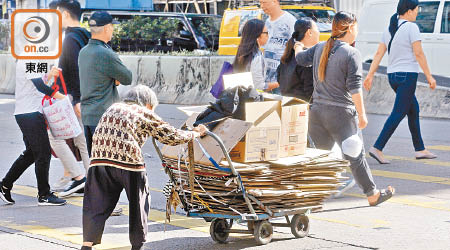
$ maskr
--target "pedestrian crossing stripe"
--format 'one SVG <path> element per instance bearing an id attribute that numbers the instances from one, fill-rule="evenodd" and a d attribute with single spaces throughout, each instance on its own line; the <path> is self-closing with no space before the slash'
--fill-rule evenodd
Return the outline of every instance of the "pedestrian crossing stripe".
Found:
<path id="1" fill-rule="evenodd" d="M 437 150 L 444 151 L 450 151 L 450 146 L 446 145 L 435 145 L 431 146 L 427 146 L 427 149 Z"/>

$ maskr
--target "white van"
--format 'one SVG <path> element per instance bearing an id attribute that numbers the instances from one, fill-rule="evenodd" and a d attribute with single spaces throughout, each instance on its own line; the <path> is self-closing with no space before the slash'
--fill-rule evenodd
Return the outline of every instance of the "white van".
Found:
<path id="1" fill-rule="evenodd" d="M 450 77 L 450 0 L 420 0 L 419 14 L 416 22 L 420 29 L 422 37 L 422 45 L 428 61 L 432 74 L 440 75 Z M 356 46 L 360 51 L 362 56 L 363 62 L 371 62 L 381 40 L 382 34 L 389 25 L 390 18 L 396 11 L 398 0 L 365 0 L 360 16 L 359 25 L 359 34 L 357 39 Z M 380 65 L 387 66 L 387 52 Z"/>

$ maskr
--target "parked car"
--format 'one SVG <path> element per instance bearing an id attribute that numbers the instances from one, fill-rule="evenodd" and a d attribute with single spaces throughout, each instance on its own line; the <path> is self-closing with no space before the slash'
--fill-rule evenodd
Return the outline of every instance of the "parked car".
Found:
<path id="1" fill-rule="evenodd" d="M 416 22 L 421 32 L 422 40 L 422 45 L 432 72 L 434 74 L 445 76 L 450 76 L 450 71 L 448 67 L 450 63 L 450 0 L 421 0 L 419 3 L 419 13 Z M 389 24 L 390 17 L 395 13 L 398 2 L 389 0 L 366 0 L 364 3 L 359 24 L 359 34 L 356 42 L 356 46 L 361 52 L 363 61 L 371 63 L 382 37 L 382 34 Z M 380 65 L 386 66 L 388 57 L 389 56 L 385 55 Z"/>
<path id="2" fill-rule="evenodd" d="M 138 18 L 142 18 L 143 23 L 149 23 L 156 20 L 168 20 L 175 23 L 175 28 L 174 32 L 166 32 L 169 34 L 161 34 L 160 37 L 148 39 L 148 35 L 143 34 L 141 39 L 131 39 L 132 36 L 126 35 L 120 37 L 120 41 L 112 41 L 112 46 L 114 50 L 129 51 L 173 51 L 203 49 L 218 50 L 219 31 L 221 20 L 221 16 L 215 15 L 183 13 L 157 12 L 138 12 L 116 11 L 108 11 L 112 16 L 122 24 Z M 88 12 L 82 14 L 82 21 L 87 22 L 92 12 Z"/>
<path id="3" fill-rule="evenodd" d="M 235 55 L 241 38 L 241 29 L 248 20 L 257 18 L 265 21 L 269 17 L 257 6 L 252 6 L 250 7 L 245 7 L 235 10 L 226 10 L 224 13 L 220 29 L 219 46 L 219 55 Z M 295 16 L 298 19 L 302 17 L 310 17 L 316 19 L 321 33 L 320 38 L 321 42 L 327 40 L 331 35 L 331 30 L 332 20 L 335 14 L 335 10 L 332 8 L 320 5 L 305 4 L 307 5 L 282 5 L 281 8 Z"/>

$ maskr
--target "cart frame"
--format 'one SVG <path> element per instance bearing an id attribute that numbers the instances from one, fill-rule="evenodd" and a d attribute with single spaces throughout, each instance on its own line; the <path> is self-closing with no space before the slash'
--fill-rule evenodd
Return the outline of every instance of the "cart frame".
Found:
<path id="1" fill-rule="evenodd" d="M 242 181 L 238 181 L 239 187 L 245 202 L 251 214 L 232 215 L 206 212 L 206 213 L 190 211 L 189 207 L 185 200 L 181 199 L 181 202 L 188 217 L 193 217 L 202 218 L 211 223 L 210 230 L 210 234 L 213 240 L 220 243 L 225 243 L 230 233 L 236 233 L 253 234 L 257 243 L 261 245 L 267 244 L 271 241 L 273 234 L 273 227 L 290 227 L 295 237 L 302 238 L 308 235 L 309 231 L 309 220 L 308 215 L 314 207 L 303 208 L 291 210 L 281 210 L 275 213 L 269 208 L 265 206 L 255 197 L 247 193 Z M 234 167 L 233 163 L 220 137 L 213 133 L 208 131 L 207 135 L 215 139 L 222 150 L 232 174 L 238 178 L 241 177 Z M 247 222 L 248 230 L 231 229 L 234 221 Z M 165 162 L 164 157 L 156 142 L 155 138 L 152 138 L 153 145 L 161 161 Z M 168 175 L 172 183 L 177 183 L 173 173 L 169 168 L 164 167 L 165 171 Z M 278 218 L 285 217 L 287 223 L 271 223 L 268 219 Z M 254 209 L 251 201 L 255 202 L 260 208 L 266 212 L 257 214 Z M 289 215 L 293 215 L 292 220 L 289 219 Z M 213 161 L 213 165 L 217 164 Z"/>

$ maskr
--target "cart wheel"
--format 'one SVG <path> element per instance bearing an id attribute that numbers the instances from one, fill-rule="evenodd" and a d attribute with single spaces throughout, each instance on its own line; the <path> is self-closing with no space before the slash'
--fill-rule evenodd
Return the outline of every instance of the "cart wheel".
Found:
<path id="1" fill-rule="evenodd" d="M 309 219 L 308 217 L 304 215 L 297 214 L 293 216 L 291 223 L 291 231 L 293 235 L 297 238 L 302 238 L 307 236 L 309 232 Z"/>
<path id="2" fill-rule="evenodd" d="M 264 245 L 269 243 L 270 242 L 271 242 L 273 235 L 273 226 L 267 221 L 259 221 L 254 223 L 254 235 L 256 242 L 260 245 Z"/>
<path id="3" fill-rule="evenodd" d="M 247 221 L 247 226 L 249 231 L 254 231 L 255 223 L 254 221 Z"/>
<path id="4" fill-rule="evenodd" d="M 225 243 L 229 235 L 229 233 L 227 232 L 223 232 L 227 229 L 229 229 L 229 223 L 224 219 L 215 219 L 211 222 L 210 229 L 210 233 L 211 237 L 215 242 L 222 243 L 222 244 Z"/>

